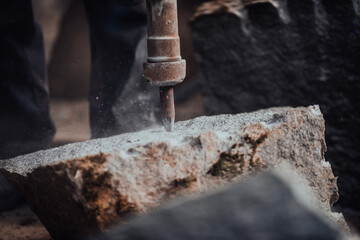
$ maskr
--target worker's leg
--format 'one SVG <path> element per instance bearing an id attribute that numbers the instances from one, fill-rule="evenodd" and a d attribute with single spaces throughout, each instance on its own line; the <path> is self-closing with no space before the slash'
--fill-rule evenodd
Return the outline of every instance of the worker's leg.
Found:
<path id="1" fill-rule="evenodd" d="M 45 148 L 50 145 L 54 134 L 54 127 L 49 117 L 48 100 L 48 94 L 45 70 L 45 65 L 42 36 L 40 28 L 35 22 L 32 11 L 31 0 L 13 0 L 11 1 L 0 1 L 0 159 L 6 159 L 30 152 Z M 0 175 L 0 210 L 9 207 L 15 202 L 14 191 Z"/>
<path id="2" fill-rule="evenodd" d="M 1 1 L 0 6 L 0 98 L 0 159 L 8 158 L 48 147 L 51 143 L 54 133 L 54 127 L 49 115 L 49 105 L 42 34 L 39 26 L 35 21 L 33 17 L 31 2 L 30 0 L 16 0 L 12 1 Z"/>
<path id="3" fill-rule="evenodd" d="M 134 131 L 152 123 L 156 120 L 152 114 L 153 108 L 147 104 L 155 105 L 159 98 L 156 92 L 155 94 L 156 101 L 152 100 L 154 94 L 155 88 L 150 89 L 146 82 L 142 77 L 142 63 L 146 61 L 146 15 L 145 0 L 88 0 L 84 1 L 90 27 L 92 59 L 90 102 L 90 120 L 93 138 L 104 137 L 127 131 Z"/>

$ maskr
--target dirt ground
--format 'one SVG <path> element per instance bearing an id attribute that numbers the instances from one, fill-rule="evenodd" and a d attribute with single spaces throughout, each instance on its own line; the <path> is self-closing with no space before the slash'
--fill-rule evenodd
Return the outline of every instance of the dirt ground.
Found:
<path id="1" fill-rule="evenodd" d="M 30 209 L 27 205 L 23 205 L 17 209 L 5 212 L 0 213 L 0 239 L 3 240 L 47 240 L 51 239 L 50 235 L 33 212 Z"/>

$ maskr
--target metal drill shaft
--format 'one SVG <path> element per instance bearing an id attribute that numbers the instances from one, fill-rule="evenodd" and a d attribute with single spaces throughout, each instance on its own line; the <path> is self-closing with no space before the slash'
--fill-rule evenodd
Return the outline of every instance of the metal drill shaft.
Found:
<path id="1" fill-rule="evenodd" d="M 146 0 L 147 8 L 148 32 L 148 56 L 147 63 L 144 64 L 144 75 L 147 80 L 153 84 L 160 87 L 161 115 L 163 123 L 167 131 L 173 131 L 175 118 L 174 94 L 174 90 L 172 86 L 180 83 L 184 80 L 186 73 L 186 65 L 185 60 L 182 60 L 180 53 L 180 43 L 178 31 L 177 0 Z"/>
<path id="2" fill-rule="evenodd" d="M 173 87 L 160 87 L 160 93 L 161 109 L 161 113 L 162 121 L 164 125 L 166 130 L 172 133 L 174 129 L 175 115 L 174 95 L 174 91 Z"/>

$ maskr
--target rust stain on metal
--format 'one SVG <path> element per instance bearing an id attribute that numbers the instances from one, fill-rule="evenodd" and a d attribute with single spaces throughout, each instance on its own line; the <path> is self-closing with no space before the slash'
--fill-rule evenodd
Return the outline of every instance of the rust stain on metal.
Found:
<path id="1" fill-rule="evenodd" d="M 156 86 L 172 86 L 181 83 L 185 77 L 186 68 L 186 64 L 185 61 L 180 61 L 178 62 L 167 62 L 151 63 L 147 63 L 147 67 L 144 69 L 144 73 L 146 76 L 147 81 L 148 81 Z"/>

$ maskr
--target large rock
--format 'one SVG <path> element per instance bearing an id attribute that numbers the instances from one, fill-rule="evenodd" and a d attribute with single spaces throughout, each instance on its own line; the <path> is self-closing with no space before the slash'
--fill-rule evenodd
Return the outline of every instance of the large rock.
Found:
<path id="1" fill-rule="evenodd" d="M 136 218 L 112 231 L 96 238 L 100 240 L 151 239 L 157 240 L 166 239 L 207 239 L 219 239 L 236 240 L 240 239 L 253 240 L 263 239 L 272 240 L 297 240 L 311 239 L 322 240 L 349 239 L 317 211 L 311 208 L 311 202 L 307 202 L 305 198 L 296 194 L 297 191 L 303 191 L 296 185 L 287 184 L 293 180 L 287 178 L 283 179 L 275 173 L 261 175 L 225 189 L 200 198 L 180 200 L 173 203 L 145 216 Z"/>
<path id="2" fill-rule="evenodd" d="M 359 149 L 360 141 L 360 66 L 360 2 L 353 0 L 336 1 L 306 0 L 219 0 L 204 4 L 197 13 L 198 18 L 193 22 L 194 49 L 199 66 L 204 75 L 203 91 L 205 108 L 208 114 L 227 114 L 252 111 L 275 106 L 304 106 L 319 104 L 326 122 L 326 135 L 328 150 L 326 158 L 332 165 L 334 172 L 339 178 L 340 205 L 344 208 L 349 208 L 360 211 L 360 153 Z"/>
<path id="3" fill-rule="evenodd" d="M 314 204 L 331 218 L 335 222 L 345 225 L 342 215 L 331 213 L 330 206 L 338 200 L 337 184 L 329 163 L 325 161 L 324 154 L 326 147 L 324 137 L 324 119 L 317 105 L 306 108 L 277 108 L 246 114 L 203 117 L 188 121 L 176 123 L 174 133 L 168 133 L 162 127 L 135 133 L 129 133 L 109 138 L 73 144 L 16 158 L 0 163 L 4 173 L 25 196 L 31 207 L 55 239 L 63 239 L 76 238 L 103 230 L 114 224 L 125 221 L 128 216 L 142 214 L 160 206 L 168 200 L 180 194 L 195 194 L 219 188 L 231 182 L 237 182 L 259 171 L 275 168 L 285 173 L 295 169 L 301 180 L 297 183 L 306 187 L 308 193 Z"/>

